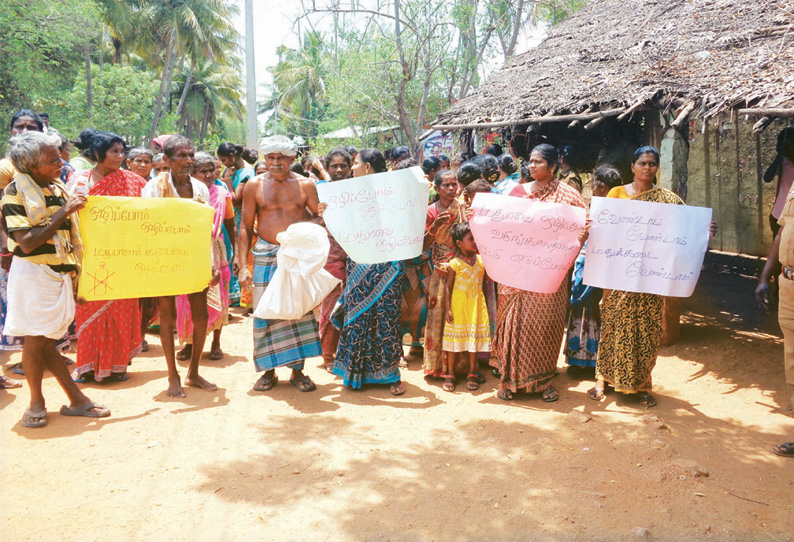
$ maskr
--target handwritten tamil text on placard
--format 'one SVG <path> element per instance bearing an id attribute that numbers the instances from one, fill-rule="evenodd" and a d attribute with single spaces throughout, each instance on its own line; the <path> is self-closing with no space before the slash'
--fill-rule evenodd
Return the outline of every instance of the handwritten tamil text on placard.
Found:
<path id="1" fill-rule="evenodd" d="M 354 262 L 370 264 L 409 259 L 421 254 L 428 201 L 429 186 L 418 167 L 393 172 L 369 175 L 364 177 L 316 185 L 320 201 L 328 205 L 323 216 L 328 229 Z"/>
<path id="2" fill-rule="evenodd" d="M 592 225 L 586 251 L 584 275 L 585 284 L 602 288 L 677 297 L 691 296 L 697 282 L 708 242 L 711 209 L 705 208 L 610 198 L 593 198 L 591 208 Z"/>
<path id="3" fill-rule="evenodd" d="M 541 293 L 553 293 L 558 290 L 580 250 L 578 236 L 585 223 L 586 214 L 585 209 L 562 204 L 539 202 L 526 199 L 493 194 L 480 193 L 473 199 L 473 215 L 470 221 L 471 229 L 489 275 L 495 282 L 524 290 Z"/>
<path id="4" fill-rule="evenodd" d="M 77 294 L 87 300 L 107 300 L 185 294 L 199 291 L 206 288 L 211 278 L 211 247 L 210 243 L 213 209 L 192 201 L 172 198 L 134 198 L 89 196 L 84 209 L 79 212 L 80 228 L 84 245 L 83 268 Z"/>

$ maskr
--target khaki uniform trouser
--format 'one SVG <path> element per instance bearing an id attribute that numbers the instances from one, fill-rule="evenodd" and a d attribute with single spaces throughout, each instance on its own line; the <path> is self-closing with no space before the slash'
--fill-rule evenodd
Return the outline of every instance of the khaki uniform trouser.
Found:
<path id="1" fill-rule="evenodd" d="M 794 281 L 785 278 L 781 275 L 779 279 L 779 309 L 778 320 L 784 336 L 784 359 L 785 375 L 789 396 L 790 404 L 794 406 Z"/>

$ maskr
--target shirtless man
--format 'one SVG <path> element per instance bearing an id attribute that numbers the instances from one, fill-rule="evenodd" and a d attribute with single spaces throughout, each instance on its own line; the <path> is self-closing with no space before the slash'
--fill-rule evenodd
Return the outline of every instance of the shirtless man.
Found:
<path id="1" fill-rule="evenodd" d="M 180 134 L 168 138 L 163 145 L 164 159 L 169 169 L 160 173 L 146 184 L 142 192 L 142 197 L 170 197 L 192 199 L 200 203 L 209 204 L 209 191 L 205 184 L 191 176 L 195 159 L 195 148 L 190 140 Z M 217 390 L 217 386 L 200 376 L 198 372 L 199 363 L 206 338 L 208 322 L 207 297 L 208 288 L 188 295 L 193 325 L 193 346 L 190 363 L 185 380 L 185 385 L 212 391 Z M 169 384 L 166 395 L 173 397 L 186 397 L 175 362 L 174 334 L 176 322 L 176 298 L 172 296 L 158 297 L 160 317 L 160 338 L 167 364 Z M 220 278 L 220 271 L 213 268 L 210 286 L 217 284 Z"/>
<path id="2" fill-rule="evenodd" d="M 315 185 L 308 179 L 297 175 L 290 170 L 297 153 L 297 146 L 285 136 L 273 136 L 260 142 L 260 152 L 268 165 L 268 171 L 247 182 L 243 192 L 243 209 L 236 256 L 240 283 L 253 283 L 255 307 L 276 270 L 277 262 L 276 257 L 279 247 L 276 236 L 292 224 L 309 220 L 319 213 L 319 202 Z M 322 355 L 317 323 L 312 311 L 297 320 L 265 320 L 254 318 L 254 359 L 256 370 L 265 372 L 254 385 L 254 391 L 268 391 L 277 384 L 276 367 L 287 366 L 292 369 L 290 383 L 303 393 L 314 390 L 316 385 L 302 372 L 305 358 Z M 255 262 L 253 278 L 246 266 L 256 218 L 257 224 L 256 233 L 259 239 L 253 249 Z"/>

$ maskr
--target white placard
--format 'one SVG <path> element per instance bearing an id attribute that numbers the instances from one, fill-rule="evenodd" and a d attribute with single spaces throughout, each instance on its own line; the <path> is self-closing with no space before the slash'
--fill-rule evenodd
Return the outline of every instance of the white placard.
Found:
<path id="1" fill-rule="evenodd" d="M 371 264 L 409 259 L 421 255 L 428 204 L 429 185 L 419 167 L 406 169 L 317 185 L 319 200 L 328 205 L 323 215 L 327 228 L 352 260 L 358 263 Z"/>
<path id="2" fill-rule="evenodd" d="M 584 274 L 583 278 L 586 285 L 609 289 L 676 297 L 689 297 L 695 289 L 709 240 L 709 227 L 712 211 L 706 208 L 611 198 L 593 197 L 590 212 L 592 223 L 586 249 Z"/>

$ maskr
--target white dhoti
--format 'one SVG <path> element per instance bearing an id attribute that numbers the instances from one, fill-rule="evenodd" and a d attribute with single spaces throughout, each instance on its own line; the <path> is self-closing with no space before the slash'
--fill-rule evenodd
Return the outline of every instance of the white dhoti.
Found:
<path id="1" fill-rule="evenodd" d="M 12 262 L 8 280 L 8 308 L 3 334 L 14 336 L 42 336 L 57 340 L 64 336 L 74 318 L 75 308 L 71 275 L 55 272 L 48 265 L 33 263 L 23 258 L 15 257 Z"/>

